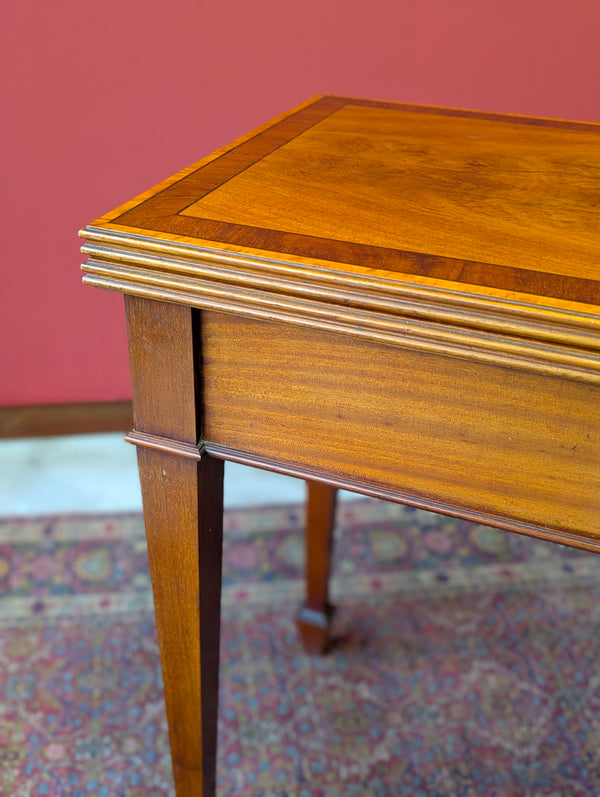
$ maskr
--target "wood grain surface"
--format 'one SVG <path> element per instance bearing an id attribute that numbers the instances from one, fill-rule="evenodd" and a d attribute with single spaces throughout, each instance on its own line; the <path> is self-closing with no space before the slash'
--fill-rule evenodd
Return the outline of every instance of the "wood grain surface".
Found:
<path id="1" fill-rule="evenodd" d="M 124 210 L 90 225 L 109 229 L 113 224 L 194 241 L 213 242 L 219 248 L 230 245 L 275 256 L 294 256 L 336 264 L 347 264 L 581 302 L 600 303 L 600 290 L 596 268 L 600 225 L 597 209 L 600 198 L 600 125 L 583 124 L 326 97 L 302 107 L 221 154 L 184 172 L 180 178 Z"/>
<path id="2" fill-rule="evenodd" d="M 206 457 L 199 462 L 139 447 L 138 455 L 153 594 L 159 642 L 175 784 L 178 795 L 201 797 L 215 795 L 221 575 L 223 462 Z"/>
<path id="3" fill-rule="evenodd" d="M 307 512 L 305 542 L 305 564 L 306 582 L 305 599 L 297 618 L 297 625 L 305 651 L 312 654 L 322 654 L 326 652 L 331 641 L 329 631 L 334 608 L 330 602 L 329 587 L 332 558 L 337 497 L 337 490 L 322 482 L 309 481 L 307 483 Z"/>
<path id="4" fill-rule="evenodd" d="M 349 105 L 332 114 L 180 212 L 193 217 L 389 250 L 423 253 L 457 261 L 471 261 L 597 280 L 599 214 L 594 211 L 600 198 L 600 137 L 597 133 L 493 122 L 476 118 L 412 113 Z M 392 268 L 392 254 L 381 254 Z"/>
<path id="5" fill-rule="evenodd" d="M 195 367 L 197 356 L 193 309 L 158 302 L 127 295 L 125 299 L 133 396 L 134 426 L 137 431 L 172 439 L 179 442 L 196 444 L 200 436 L 200 421 L 198 415 Z"/>
<path id="6" fill-rule="evenodd" d="M 343 477 L 360 485 L 384 488 L 402 500 L 468 516 L 470 510 L 486 513 L 489 521 L 504 525 L 510 520 L 568 535 L 600 539 L 600 387 L 593 385 L 470 362 L 457 358 L 412 351 L 289 326 L 206 312 L 203 323 L 205 435 L 207 443 L 254 454 L 276 463 L 292 464 L 308 472 Z"/>
<path id="7" fill-rule="evenodd" d="M 165 694 L 175 785 L 179 795 L 207 797 L 215 794 L 218 693 L 223 495 L 223 462 L 200 454 L 198 443 L 201 432 L 201 399 L 199 375 L 196 370 L 199 360 L 199 320 L 197 311 L 174 304 L 166 304 L 136 297 L 126 297 L 127 322 L 131 359 L 135 430 L 128 437 L 137 444 L 144 513 Z"/>

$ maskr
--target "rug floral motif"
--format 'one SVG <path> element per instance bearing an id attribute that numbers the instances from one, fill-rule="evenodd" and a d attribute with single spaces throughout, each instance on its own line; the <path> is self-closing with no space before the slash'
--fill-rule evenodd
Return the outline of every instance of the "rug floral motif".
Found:
<path id="1" fill-rule="evenodd" d="M 334 584 L 336 646 L 325 658 L 307 657 L 299 646 L 293 617 L 302 593 L 303 508 L 294 506 L 228 511 L 225 518 L 225 538 L 218 777 L 220 797 L 464 797 L 474 795 L 550 797 L 600 795 L 600 556 L 374 500 L 342 502 L 337 518 Z M 0 520 L 0 794 L 10 797 L 109 797 L 174 795 L 142 518 L 136 515 L 10 519 Z"/>

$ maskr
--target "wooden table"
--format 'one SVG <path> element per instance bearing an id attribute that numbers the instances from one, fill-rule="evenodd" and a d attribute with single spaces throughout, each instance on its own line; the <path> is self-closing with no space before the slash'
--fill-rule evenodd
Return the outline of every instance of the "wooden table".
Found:
<path id="1" fill-rule="evenodd" d="M 600 548 L 600 126 L 375 102 L 325 96 L 302 105 L 94 222 L 84 230 L 85 283 L 125 293 L 136 424 L 128 439 L 137 444 L 177 795 L 214 795 L 215 779 L 223 459 L 303 477 L 313 483 L 345 488 L 588 549 Z"/>

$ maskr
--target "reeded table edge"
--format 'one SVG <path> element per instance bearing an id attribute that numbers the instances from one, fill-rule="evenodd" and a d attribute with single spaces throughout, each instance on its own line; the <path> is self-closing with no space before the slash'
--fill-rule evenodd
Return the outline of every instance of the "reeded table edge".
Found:
<path id="1" fill-rule="evenodd" d="M 301 263 L 282 259 L 168 241 L 89 226 L 79 234 L 87 240 L 81 251 L 89 258 L 83 265 L 84 283 L 121 292 L 204 309 L 228 312 L 357 337 L 367 340 L 592 383 L 600 385 L 600 309 L 595 313 L 557 307 L 540 297 L 512 299 L 481 290 L 478 286 L 444 287 L 440 279 L 428 286 L 425 281 L 387 278 L 380 272 L 335 264 L 335 269 L 316 263 Z"/>

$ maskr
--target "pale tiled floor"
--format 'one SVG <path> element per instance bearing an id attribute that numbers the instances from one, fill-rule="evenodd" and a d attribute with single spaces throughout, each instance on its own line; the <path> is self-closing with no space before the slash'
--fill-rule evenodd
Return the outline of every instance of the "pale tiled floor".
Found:
<path id="1" fill-rule="evenodd" d="M 141 510 L 141 497 L 134 446 L 124 442 L 121 433 L 73 436 L 0 440 L 0 515 L 5 516 L 62 513 L 84 513 Z M 225 479 L 225 507 L 301 502 L 305 499 L 304 481 L 226 462 Z"/>

